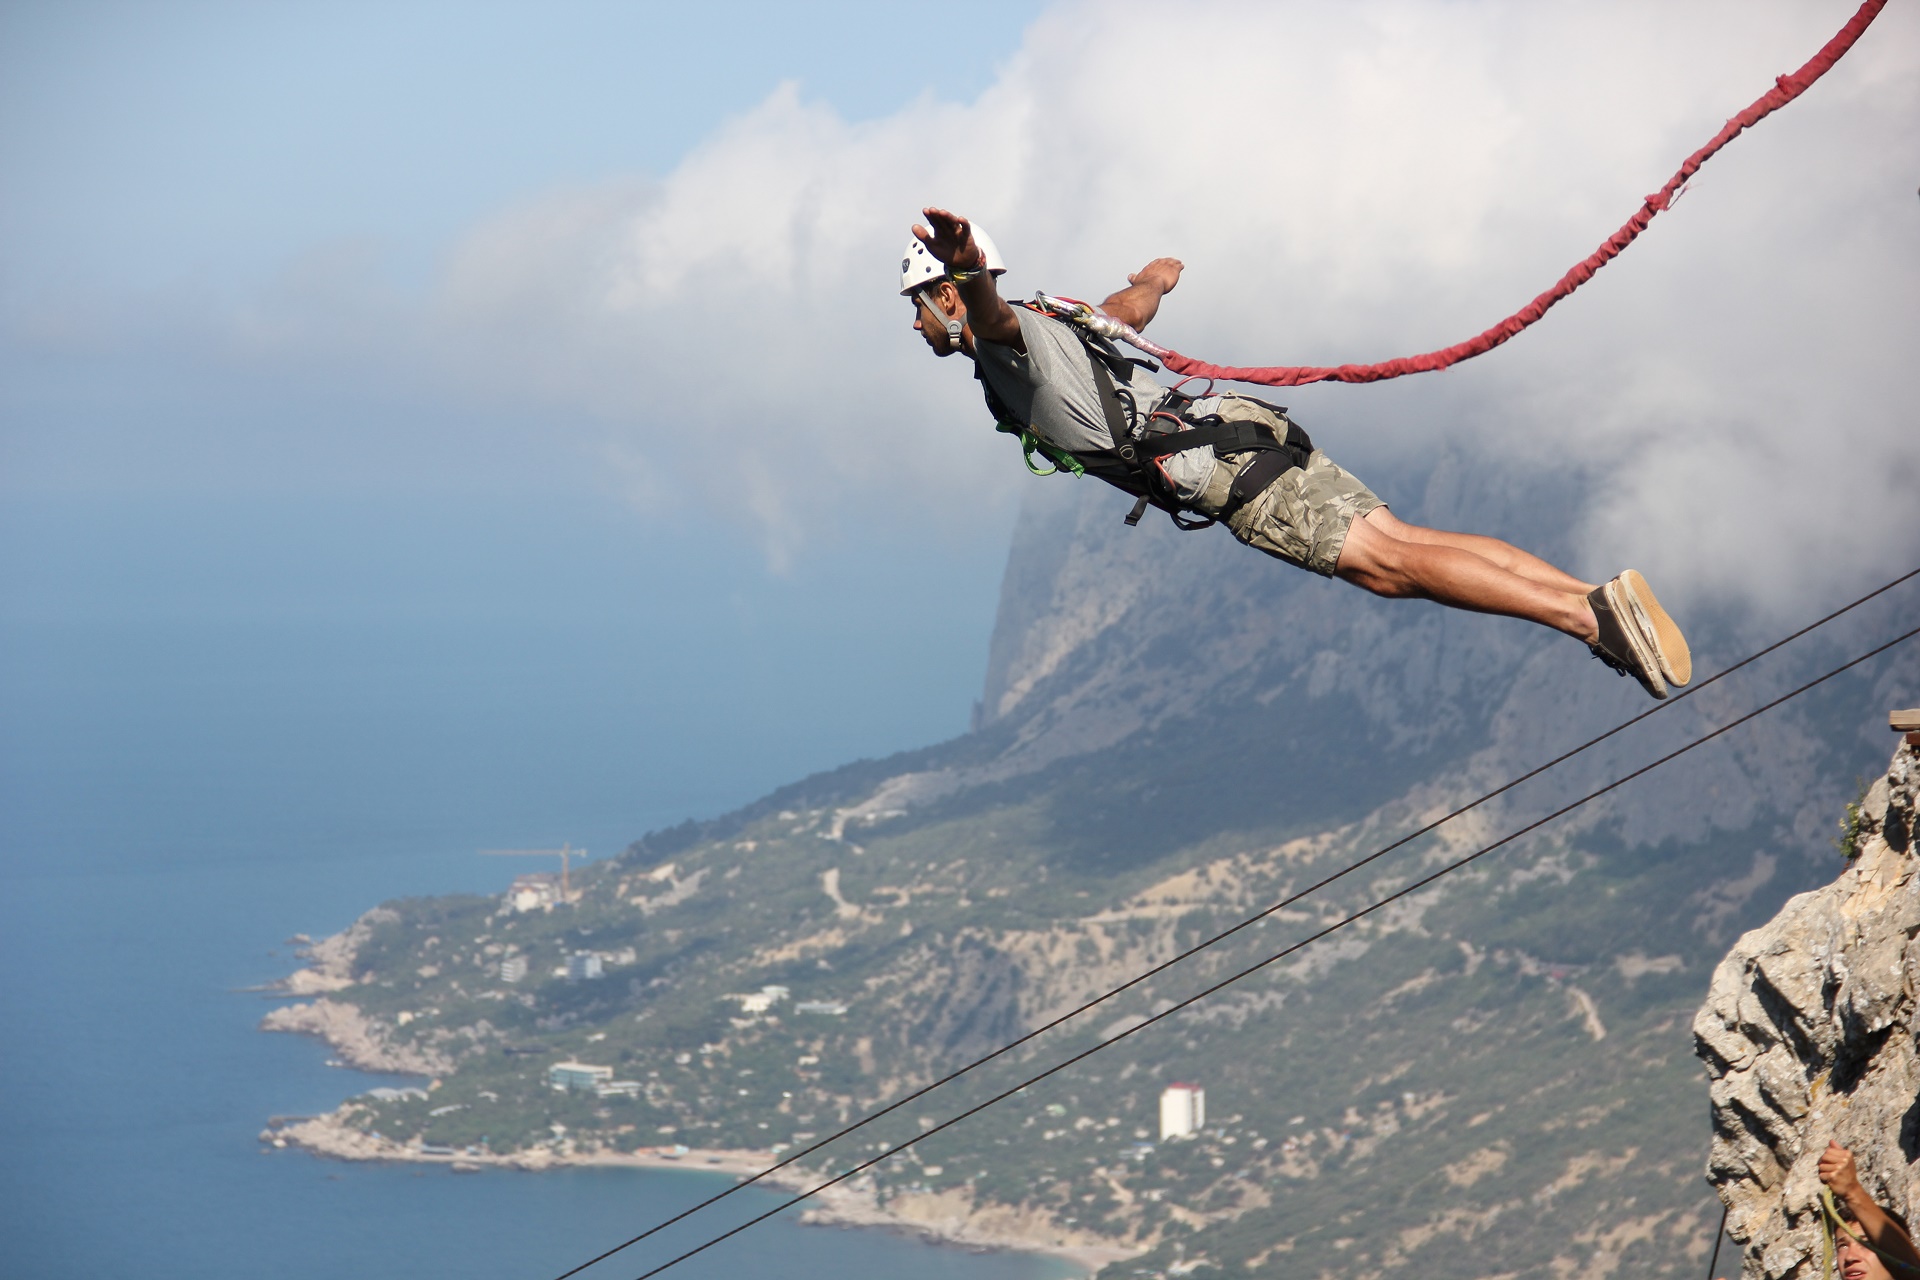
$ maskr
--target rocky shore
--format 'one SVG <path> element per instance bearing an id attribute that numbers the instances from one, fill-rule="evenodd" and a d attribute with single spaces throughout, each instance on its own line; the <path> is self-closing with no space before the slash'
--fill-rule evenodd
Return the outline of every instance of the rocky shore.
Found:
<path id="1" fill-rule="evenodd" d="M 900 1194 L 881 1204 L 869 1179 L 855 1179 L 820 1192 L 799 1219 L 809 1225 L 887 1229 L 961 1247 L 1047 1254 L 1064 1258 L 1092 1273 L 1109 1263 L 1137 1256 L 1139 1249 L 1121 1248 L 1096 1235 L 1062 1227 L 1043 1211 L 994 1205 L 976 1206 L 969 1191 Z M 574 1149 L 567 1145 L 506 1153 L 433 1151 L 369 1133 L 353 1124 L 353 1102 L 323 1116 L 280 1120 L 260 1133 L 260 1142 L 274 1149 L 300 1149 L 318 1157 L 354 1161 L 385 1161 L 443 1165 L 465 1173 L 497 1168 L 531 1173 L 565 1167 L 611 1167 L 711 1172 L 745 1179 L 761 1173 L 780 1158 L 771 1151 L 669 1147 L 644 1148 L 634 1152 Z M 771 1188 L 797 1192 L 818 1184 L 819 1176 L 789 1167 L 762 1179 Z"/>
<path id="2" fill-rule="evenodd" d="M 364 1071 L 435 1076 L 452 1069 L 453 1058 L 433 1047 L 393 1042 L 386 1033 L 385 1025 L 362 1014 L 354 1005 L 323 997 L 316 1000 L 288 1005 L 270 1011 L 259 1024 L 260 1030 L 312 1035 L 325 1041 L 336 1053 L 341 1063 Z"/>
<path id="3" fill-rule="evenodd" d="M 1091 1274 L 1111 1262 L 1137 1256 L 1141 1249 L 1118 1247 L 1109 1239 L 1060 1225 L 1044 1209 L 975 1203 L 970 1189 L 896 1194 L 882 1203 L 870 1178 L 832 1186 L 816 1196 L 799 1220 L 812 1225 L 887 1229 L 963 1247 L 1049 1254 L 1067 1259 Z M 296 1149 L 327 1159 L 438 1164 L 463 1172 L 497 1169 L 533 1172 L 566 1167 L 617 1167 L 711 1172 L 749 1179 L 778 1161 L 776 1153 L 760 1150 L 654 1147 L 631 1152 L 576 1147 L 570 1142 L 502 1153 L 472 1149 L 448 1152 L 379 1135 L 354 1122 L 360 1107 L 352 1100 L 325 1115 L 277 1120 L 258 1135 L 270 1149 Z M 310 1035 L 328 1044 L 343 1065 L 366 1071 L 437 1077 L 454 1068 L 454 1056 L 437 1047 L 396 1041 L 387 1025 L 333 994 L 354 986 L 355 956 L 381 915 L 377 908 L 343 931 L 304 948 L 309 963 L 273 988 L 280 995 L 317 997 L 271 1010 L 260 1022 L 260 1030 Z M 819 1175 L 785 1168 L 762 1180 L 771 1187 L 797 1192 L 818 1184 Z"/>

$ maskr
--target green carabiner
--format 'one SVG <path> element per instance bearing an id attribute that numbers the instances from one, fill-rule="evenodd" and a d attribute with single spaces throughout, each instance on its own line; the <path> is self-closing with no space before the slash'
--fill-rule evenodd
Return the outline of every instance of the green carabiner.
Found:
<path id="1" fill-rule="evenodd" d="M 1016 436 L 1022 445 L 1024 461 L 1031 474 L 1042 477 L 1054 475 L 1064 471 L 1077 476 L 1085 475 L 1085 467 L 1070 453 L 1053 449 L 1042 441 L 1027 428 L 1015 423 L 1005 421 L 996 423 L 996 431 Z M 1037 452 L 1054 465 L 1044 470 L 1035 464 L 1034 457 Z"/>

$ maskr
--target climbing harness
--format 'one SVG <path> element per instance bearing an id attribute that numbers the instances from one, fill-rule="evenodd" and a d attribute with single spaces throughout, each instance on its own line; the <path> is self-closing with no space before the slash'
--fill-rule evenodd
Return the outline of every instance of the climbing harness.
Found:
<path id="1" fill-rule="evenodd" d="M 1212 378 L 1199 395 L 1184 390 L 1187 379 L 1167 390 L 1143 418 L 1130 386 L 1134 366 L 1158 369 L 1152 361 L 1127 357 L 1114 345 L 1113 334 L 1132 330 L 1082 301 L 1038 293 L 1033 300 L 1013 304 L 1068 325 L 1084 347 L 1113 448 L 1100 450 L 1065 450 L 1042 439 L 1008 407 L 976 365 L 975 373 L 998 431 L 1018 437 L 1029 472 L 1043 476 L 1064 472 L 1095 476 L 1134 496 L 1135 504 L 1123 522 L 1136 526 L 1149 505 L 1165 510 L 1178 528 L 1190 531 L 1209 527 L 1239 509 L 1287 471 L 1305 465 L 1314 447 L 1310 438 L 1279 406 L 1247 397 L 1233 397 L 1260 406 L 1274 421 L 1227 420 L 1216 412 L 1202 412 L 1200 405 L 1211 398 Z M 1226 505 L 1218 515 L 1192 519 L 1159 461 L 1176 454 L 1209 447 L 1219 460 L 1254 454 L 1236 473 Z M 1052 464 L 1044 470 L 1034 463 L 1036 452 Z"/>
<path id="2" fill-rule="evenodd" d="M 989 1064 L 1291 906 L 1654 715 L 1667 711 L 1720 681 L 1920 575 L 1917 567 L 1735 662 L 1668 701 L 1659 703 L 1408 833 L 1260 911 L 1203 940 L 1010 1041 L 833 1132 L 787 1154 L 761 1172 L 738 1181 L 553 1278 L 566 1280 L 645 1240 Z M 1293 945 L 1251 969 L 1232 976 L 1115 1037 L 1116 1041 L 1178 1012 L 1232 982 L 1424 887 L 1426 884 L 1709 741 L 1920 633 L 1916 627 L 1626 776 Z M 858 1173 L 927 1136 L 944 1129 L 1107 1046 L 1106 1041 L 886 1152 L 646 1273 L 650 1276 Z"/>
<path id="3" fill-rule="evenodd" d="M 1920 1275 L 1920 1268 L 1905 1260 L 1893 1256 L 1853 1232 L 1841 1216 L 1830 1188 L 1824 1185 L 1820 1189 L 1819 1198 L 1822 1211 L 1823 1247 L 1821 1280 L 1829 1280 L 1833 1276 L 1838 1250 L 1835 1232 L 1840 1232 L 1854 1243 L 1871 1251 L 1890 1269 L 1910 1275 Z"/>
<path id="4" fill-rule="evenodd" d="M 1169 371 L 1179 374 L 1271 386 L 1293 386 L 1326 381 L 1364 383 L 1443 369 L 1494 349 L 1539 320 L 1555 304 L 1568 296 L 1629 245 L 1657 214 L 1671 207 L 1690 178 L 1710 158 L 1742 132 L 1799 96 L 1845 55 L 1886 4 L 1886 0 L 1865 0 L 1853 17 L 1797 73 L 1776 78 L 1775 87 L 1726 122 L 1712 140 L 1689 156 L 1665 186 L 1645 199 L 1640 209 L 1595 251 L 1519 311 L 1472 338 L 1440 350 L 1371 364 L 1348 364 L 1332 367 L 1298 366 L 1246 367 L 1220 366 L 1189 357 L 1149 341 L 1118 320 L 1103 316 L 1102 333 L 1114 340 L 1123 341 L 1159 359 Z"/>

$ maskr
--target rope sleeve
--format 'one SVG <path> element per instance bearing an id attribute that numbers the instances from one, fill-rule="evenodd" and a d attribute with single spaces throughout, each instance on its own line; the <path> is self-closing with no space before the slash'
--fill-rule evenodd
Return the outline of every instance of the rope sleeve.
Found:
<path id="1" fill-rule="evenodd" d="M 1712 140 L 1691 155 L 1660 191 L 1646 197 L 1640 209 L 1593 253 L 1569 270 L 1554 286 L 1505 319 L 1475 337 L 1439 350 L 1372 364 L 1345 364 L 1333 367 L 1287 366 L 1257 367 L 1219 366 L 1145 343 L 1136 344 L 1158 356 L 1169 370 L 1184 375 L 1272 386 L 1292 386 L 1327 381 L 1362 383 L 1439 370 L 1494 349 L 1538 321 L 1550 308 L 1576 290 L 1635 240 L 1657 214 L 1669 208 L 1679 190 L 1713 155 L 1748 128 L 1797 98 L 1846 54 L 1885 5 L 1886 0 L 1866 0 L 1848 22 L 1797 73 L 1778 77 L 1773 88 L 1727 122 Z"/>

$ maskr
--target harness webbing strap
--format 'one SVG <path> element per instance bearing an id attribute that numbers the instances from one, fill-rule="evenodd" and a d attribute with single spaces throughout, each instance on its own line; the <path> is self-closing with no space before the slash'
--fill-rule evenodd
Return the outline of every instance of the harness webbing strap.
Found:
<path id="1" fill-rule="evenodd" d="M 1130 418 L 1119 402 L 1119 395 L 1114 374 L 1091 344 L 1083 342 L 1114 452 L 1124 462 L 1132 463 L 1135 459 L 1133 427 Z"/>
<path id="2" fill-rule="evenodd" d="M 1223 518 L 1231 515 L 1257 496 L 1288 471 L 1303 464 L 1291 450 L 1260 452 L 1237 474 L 1231 487 L 1229 501 L 1222 513 Z"/>
<path id="3" fill-rule="evenodd" d="M 1185 430 L 1160 434 L 1149 434 L 1139 441 L 1138 448 L 1143 457 L 1155 458 L 1208 446 L 1216 446 L 1221 454 L 1242 452 L 1258 448 L 1272 448 L 1275 442 L 1271 434 L 1252 422 L 1234 421 L 1198 425 Z"/>
<path id="4" fill-rule="evenodd" d="M 1135 345 L 1159 357 L 1169 370 L 1184 375 L 1274 386 L 1290 386 L 1326 381 L 1364 383 L 1442 369 L 1493 350 L 1539 320 L 1554 305 L 1571 294 L 1629 245 L 1657 214 L 1669 208 L 1681 187 L 1712 156 L 1748 128 L 1798 97 L 1846 54 L 1885 5 L 1886 0 L 1866 0 L 1844 27 L 1792 76 L 1779 76 L 1773 88 L 1727 122 L 1711 141 L 1691 155 L 1660 191 L 1646 197 L 1640 209 L 1593 253 L 1569 270 L 1553 287 L 1510 316 L 1471 339 L 1433 352 L 1370 364 L 1347 364 L 1334 367 L 1289 366 L 1255 367 L 1220 366 L 1188 357 L 1143 340 Z"/>

